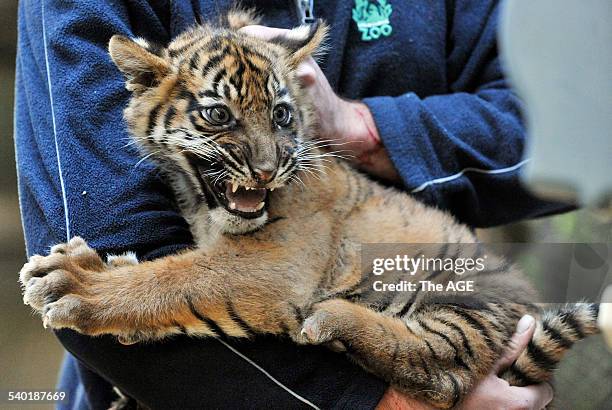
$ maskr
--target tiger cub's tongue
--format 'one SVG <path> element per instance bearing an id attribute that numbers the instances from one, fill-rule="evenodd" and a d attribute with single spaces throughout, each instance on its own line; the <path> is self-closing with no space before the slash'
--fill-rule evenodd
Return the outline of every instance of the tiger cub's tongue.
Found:
<path id="1" fill-rule="evenodd" d="M 255 189 L 247 190 L 243 187 L 240 187 L 233 193 L 231 182 L 226 182 L 225 187 L 225 195 L 230 208 L 236 210 L 243 212 L 256 212 L 263 208 L 266 195 L 266 189 Z"/>

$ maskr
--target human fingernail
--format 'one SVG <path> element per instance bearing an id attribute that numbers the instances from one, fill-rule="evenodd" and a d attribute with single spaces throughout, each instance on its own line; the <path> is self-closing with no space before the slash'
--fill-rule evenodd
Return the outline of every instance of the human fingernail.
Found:
<path id="1" fill-rule="evenodd" d="M 520 320 L 517 325 L 517 332 L 518 334 L 522 334 L 529 330 L 535 322 L 535 320 L 532 316 L 528 315 L 524 315 Z"/>

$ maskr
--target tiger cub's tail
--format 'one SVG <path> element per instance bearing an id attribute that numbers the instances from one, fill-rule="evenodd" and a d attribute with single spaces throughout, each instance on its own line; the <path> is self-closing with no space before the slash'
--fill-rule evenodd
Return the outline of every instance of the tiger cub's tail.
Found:
<path id="1" fill-rule="evenodd" d="M 545 311 L 537 325 L 534 335 L 527 347 L 512 366 L 503 373 L 501 377 L 506 380 L 512 385 L 523 386 L 534 384 L 550 380 L 554 371 L 566 352 L 578 341 L 590 335 L 598 333 L 597 319 L 599 304 L 581 303 L 567 304 L 562 307 Z"/>

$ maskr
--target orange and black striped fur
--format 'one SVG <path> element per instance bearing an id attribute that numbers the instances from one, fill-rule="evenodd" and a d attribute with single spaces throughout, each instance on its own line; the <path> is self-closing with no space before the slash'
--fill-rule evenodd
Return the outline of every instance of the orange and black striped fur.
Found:
<path id="1" fill-rule="evenodd" d="M 141 264 L 128 254 L 103 261 L 80 237 L 53 248 L 49 256 L 33 256 L 20 272 L 25 302 L 42 313 L 45 327 L 71 328 L 88 335 L 114 334 L 125 344 L 177 335 L 247 338 L 257 333 L 286 335 L 298 343 L 326 343 L 350 356 L 360 365 L 409 394 L 443 408 L 452 408 L 492 367 L 509 340 L 520 317 L 527 312 L 538 318 L 537 330 L 528 348 L 503 376 L 513 384 L 522 385 L 548 380 L 563 354 L 579 339 L 596 332 L 596 307 L 588 304 L 569 305 L 543 313 L 533 303 L 535 296 L 516 268 L 490 254 L 484 272 L 465 273 L 462 278 L 475 280 L 476 291 L 456 294 L 413 292 L 373 292 L 372 284 L 376 277 L 361 268 L 360 250 L 363 243 L 429 243 L 424 257 L 468 257 L 484 251 L 471 231 L 443 212 L 423 205 L 404 193 L 377 184 L 321 150 L 311 137 L 316 133 L 312 104 L 296 77 L 296 66 L 318 50 L 327 30 L 323 23 L 295 29 L 288 36 L 267 41 L 246 36 L 236 29 L 251 21 L 250 13 L 231 14 L 229 27 L 198 26 L 178 37 L 166 47 L 156 47 L 144 41 L 115 36 L 110 41 L 110 56 L 127 78 L 127 87 L 134 95 L 124 114 L 136 143 L 155 160 L 175 190 L 182 210 L 199 244 L 193 250 Z M 455 275 L 442 270 L 431 273 L 420 272 L 409 280 L 427 279 L 444 285 Z M 403 279 L 399 274 L 388 282 Z"/>

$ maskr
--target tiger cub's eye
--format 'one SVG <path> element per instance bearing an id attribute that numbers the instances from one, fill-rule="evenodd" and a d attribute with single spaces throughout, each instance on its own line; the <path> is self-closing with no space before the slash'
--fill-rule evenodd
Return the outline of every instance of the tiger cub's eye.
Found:
<path id="1" fill-rule="evenodd" d="M 215 106 L 213 107 L 207 108 L 202 112 L 204 119 L 213 125 L 217 126 L 221 126 L 229 124 L 232 120 L 232 116 L 230 112 L 226 107 L 220 106 Z"/>
<path id="2" fill-rule="evenodd" d="M 288 106 L 283 104 L 279 104 L 274 108 L 273 113 L 273 121 L 279 126 L 284 127 L 289 125 L 292 119 L 291 112 Z"/>

